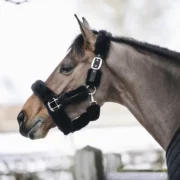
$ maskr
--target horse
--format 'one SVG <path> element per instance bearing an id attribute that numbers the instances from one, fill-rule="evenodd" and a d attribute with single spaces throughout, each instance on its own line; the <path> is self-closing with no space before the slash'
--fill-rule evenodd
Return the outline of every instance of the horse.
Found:
<path id="1" fill-rule="evenodd" d="M 88 125 L 90 122 L 98 119 L 100 114 L 100 108 L 104 103 L 111 102 L 117 103 L 125 106 L 160 145 L 166 151 L 166 155 L 169 180 L 175 180 L 180 179 L 180 154 L 179 143 L 180 135 L 179 131 L 180 123 L 179 116 L 180 118 L 180 53 L 172 50 L 145 42 L 142 42 L 132 38 L 120 36 L 114 36 L 110 33 L 104 30 L 97 31 L 92 30 L 87 20 L 83 17 L 81 21 L 75 14 L 75 16 L 80 28 L 80 33 L 71 44 L 65 57 L 55 69 L 45 82 L 38 80 L 32 86 L 33 93 L 26 101 L 17 117 L 19 125 L 19 130 L 22 135 L 33 140 L 46 137 L 50 129 L 56 126 L 66 135 L 79 130 Z"/>

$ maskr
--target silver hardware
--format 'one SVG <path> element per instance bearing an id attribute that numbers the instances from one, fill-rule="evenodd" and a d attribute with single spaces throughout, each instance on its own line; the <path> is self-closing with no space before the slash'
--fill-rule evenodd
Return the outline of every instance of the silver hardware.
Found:
<path id="1" fill-rule="evenodd" d="M 102 59 L 99 57 L 95 57 L 92 62 L 91 64 L 91 68 L 95 70 L 99 70 L 101 68 L 102 64 Z"/>
<path id="2" fill-rule="evenodd" d="M 77 116 L 77 117 L 72 120 L 74 121 L 76 120 L 81 116 Z"/>
<path id="3" fill-rule="evenodd" d="M 89 93 L 91 94 L 89 94 L 91 98 L 90 105 L 93 104 L 97 104 L 97 101 L 94 100 L 93 94 Z"/>
<path id="4" fill-rule="evenodd" d="M 50 102 L 49 100 L 47 104 L 49 108 L 52 112 L 54 112 L 59 109 L 62 105 L 60 104 L 58 104 L 58 99 L 56 98 L 52 98 L 52 99 Z M 53 108 L 52 105 L 55 104 L 55 105 Z"/>
<path id="5" fill-rule="evenodd" d="M 88 91 L 89 96 L 90 94 L 94 95 L 96 92 L 96 87 L 94 86 L 88 86 L 90 85 L 86 86 L 86 87 Z"/>
<path id="6" fill-rule="evenodd" d="M 94 103 L 95 104 L 97 104 L 97 101 L 94 100 L 94 96 L 93 96 L 96 92 L 96 87 L 94 86 L 90 87 L 92 86 L 88 86 L 86 87 L 88 91 L 88 95 L 89 94 L 91 99 L 90 104 L 90 105 Z"/>

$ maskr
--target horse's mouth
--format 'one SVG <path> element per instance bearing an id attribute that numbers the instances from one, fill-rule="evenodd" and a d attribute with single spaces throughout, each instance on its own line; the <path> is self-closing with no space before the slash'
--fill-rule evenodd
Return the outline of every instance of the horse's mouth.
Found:
<path id="1" fill-rule="evenodd" d="M 43 124 L 43 122 L 44 120 L 41 118 L 40 117 L 30 129 L 27 135 L 27 137 L 33 140 L 34 139 L 42 138 L 37 135 L 35 134 L 38 134 L 38 130 L 39 132 Z"/>
<path id="2" fill-rule="evenodd" d="M 26 128 L 25 125 L 26 124 L 22 124 L 20 127 L 20 131 L 21 135 L 24 135 L 22 136 L 27 137 L 33 140 L 33 139 L 37 139 L 42 138 L 42 129 L 44 122 L 44 118 L 39 117 L 37 118 L 36 118 L 34 123 L 30 128 Z"/>

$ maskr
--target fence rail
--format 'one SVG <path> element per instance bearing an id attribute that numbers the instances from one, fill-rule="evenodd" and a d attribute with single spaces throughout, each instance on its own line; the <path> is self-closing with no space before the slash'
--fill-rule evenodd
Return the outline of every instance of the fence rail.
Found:
<path id="1" fill-rule="evenodd" d="M 104 173 L 103 159 L 102 152 L 98 149 L 88 146 L 80 150 L 76 153 L 76 157 L 75 164 L 76 164 L 75 169 L 76 170 L 75 173 L 76 180 L 105 180 L 103 179 L 110 180 L 167 180 L 167 173 L 165 172 L 130 172 L 108 173 L 110 172 Z M 120 165 L 119 163 L 118 166 Z"/>
<path id="2" fill-rule="evenodd" d="M 78 180 L 167 180 L 167 172 L 120 172 L 124 167 L 124 163 L 122 163 L 122 155 L 118 154 L 103 154 L 99 149 L 92 147 L 88 146 L 82 149 L 81 149 L 76 152 L 75 158 L 70 156 L 62 158 L 60 154 L 49 154 L 48 153 L 49 157 L 45 154 L 40 153 L 35 155 L 33 154 L 29 155 L 7 156 L 0 156 L 0 179 L 3 180 L 45 180 L 49 179 Z M 134 163 L 133 158 L 131 158 L 131 163 Z M 136 156 L 139 157 L 139 152 Z M 143 161 L 144 163 L 144 158 L 141 158 Z"/>
<path id="3" fill-rule="evenodd" d="M 119 173 L 107 173 L 106 178 L 106 180 L 167 180 L 167 173 L 163 172 L 121 172 Z"/>

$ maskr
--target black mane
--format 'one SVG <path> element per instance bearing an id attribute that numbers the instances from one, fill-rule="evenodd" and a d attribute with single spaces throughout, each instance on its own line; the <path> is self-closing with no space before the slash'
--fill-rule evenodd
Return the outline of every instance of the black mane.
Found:
<path id="1" fill-rule="evenodd" d="M 151 53 L 158 54 L 156 55 L 162 56 L 166 58 L 179 59 L 180 61 L 180 53 L 175 51 L 169 50 L 168 48 L 157 46 L 159 45 L 154 45 L 146 42 L 142 42 L 134 39 L 132 38 L 122 37 L 116 36 L 118 37 L 112 37 L 111 40 L 118 43 L 123 43 L 131 46 L 138 50 L 140 49 L 148 52 Z"/>
<path id="2" fill-rule="evenodd" d="M 168 58 L 176 59 L 180 60 L 180 53 L 175 51 L 170 50 L 167 48 L 161 47 L 157 45 L 149 44 L 151 43 L 143 42 L 139 41 L 132 38 L 123 37 L 119 36 L 112 36 L 110 40 L 114 42 L 126 44 L 134 48 L 139 51 L 145 51 L 147 52 L 156 54 L 163 57 Z M 77 54 L 82 53 L 82 50 L 84 42 L 83 36 L 80 33 L 75 39 L 71 45 L 70 48 L 74 49 Z M 98 32 L 94 30 L 93 31 L 96 35 Z"/>

